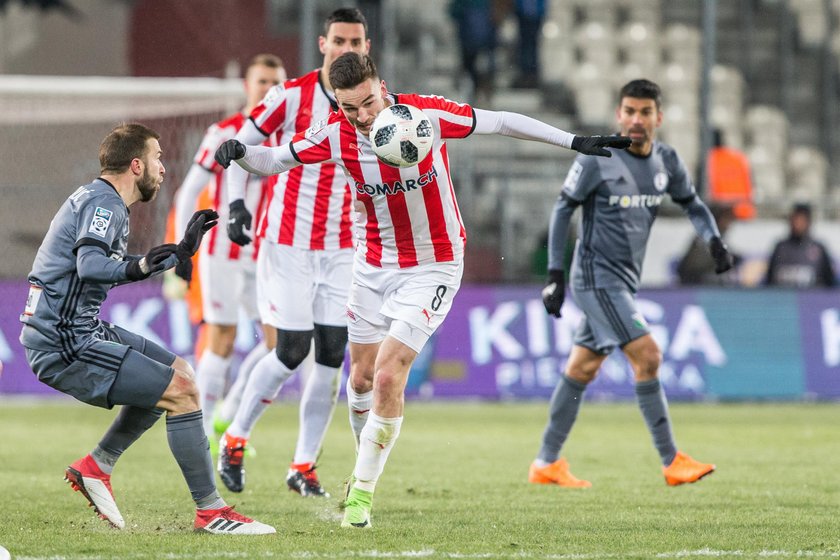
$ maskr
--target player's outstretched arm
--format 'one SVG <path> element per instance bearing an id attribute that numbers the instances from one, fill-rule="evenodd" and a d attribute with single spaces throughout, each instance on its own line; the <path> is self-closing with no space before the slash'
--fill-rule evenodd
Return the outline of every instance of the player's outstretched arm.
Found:
<path id="1" fill-rule="evenodd" d="M 707 242 L 712 257 L 715 263 L 715 273 L 720 274 L 729 270 L 734 266 L 734 258 L 723 241 L 715 220 L 707 206 L 693 193 L 687 199 L 674 199 L 688 216 L 699 236 Z"/>
<path id="2" fill-rule="evenodd" d="M 474 108 L 476 123 L 474 134 L 498 134 L 515 138 L 542 142 L 560 146 L 577 151 L 584 154 L 610 157 L 611 153 L 605 148 L 616 148 L 625 149 L 630 146 L 631 141 L 628 137 L 614 136 L 578 136 L 554 127 L 536 119 L 518 113 L 503 111 L 491 111 Z"/>

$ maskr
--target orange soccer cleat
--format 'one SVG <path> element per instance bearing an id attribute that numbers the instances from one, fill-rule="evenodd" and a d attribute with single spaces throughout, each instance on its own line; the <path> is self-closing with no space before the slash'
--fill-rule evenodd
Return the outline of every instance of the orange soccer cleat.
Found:
<path id="1" fill-rule="evenodd" d="M 663 468 L 663 473 L 668 485 L 675 486 L 686 483 L 693 483 L 710 474 L 715 470 L 716 466 L 713 464 L 707 464 L 697 461 L 688 455 L 677 450 L 675 458 L 669 466 Z"/>
<path id="2" fill-rule="evenodd" d="M 563 487 L 574 488 L 590 488 L 592 485 L 589 481 L 578 479 L 570 472 L 568 462 L 563 458 L 560 459 L 544 467 L 539 467 L 535 462 L 530 465 L 528 481 L 531 483 L 538 484 L 555 484 Z"/>

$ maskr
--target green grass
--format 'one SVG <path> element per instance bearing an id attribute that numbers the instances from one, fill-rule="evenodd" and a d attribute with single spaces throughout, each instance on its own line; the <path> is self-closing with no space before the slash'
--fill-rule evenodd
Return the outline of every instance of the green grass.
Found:
<path id="1" fill-rule="evenodd" d="M 840 408 L 835 404 L 673 405 L 672 413 L 679 446 L 699 459 L 717 463 L 719 472 L 697 484 L 673 488 L 665 486 L 655 452 L 634 404 L 586 404 L 565 450 L 575 474 L 594 483 L 588 491 L 526 484 L 527 468 L 537 449 L 545 420 L 546 404 L 410 403 L 399 439 L 375 495 L 371 530 L 341 530 L 336 497 L 326 501 L 305 500 L 285 490 L 284 475 L 295 445 L 297 408 L 289 403 L 271 407 L 252 437 L 259 456 L 247 460 L 248 483 L 242 495 L 222 494 L 242 512 L 278 527 L 278 535 L 266 537 L 221 537 L 191 533 L 193 510 L 188 491 L 168 450 L 162 421 L 121 458 L 112 483 L 128 529 L 114 531 L 84 507 L 84 500 L 61 481 L 65 466 L 91 449 L 106 428 L 113 413 L 71 403 L 16 402 L 0 401 L 3 519 L 0 523 L 0 542 L 17 558 L 397 558 L 566 558 L 570 559 L 719 557 L 730 558 L 840 558 L 840 439 Z M 344 407 L 339 408 L 328 435 L 319 473 L 327 489 L 337 497 L 355 459 Z"/>

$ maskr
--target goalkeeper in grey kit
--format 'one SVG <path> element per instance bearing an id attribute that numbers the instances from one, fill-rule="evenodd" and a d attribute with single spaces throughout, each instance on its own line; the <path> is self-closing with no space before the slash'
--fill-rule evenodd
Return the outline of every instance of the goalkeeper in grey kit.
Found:
<path id="1" fill-rule="evenodd" d="M 613 150 L 615 158 L 595 158 L 580 154 L 570 168 L 550 221 L 548 281 L 541 295 L 548 313 L 559 318 L 566 291 L 563 258 L 571 216 L 579 205 L 583 212 L 570 277 L 570 289 L 584 316 L 577 330 L 564 375 L 553 394 L 541 448 L 529 471 L 529 482 L 583 488 L 591 484 L 572 475 L 560 451 L 573 426 L 587 385 L 593 380 L 607 355 L 618 346 L 624 352 L 634 371 L 638 403 L 661 460 L 667 485 L 676 485 L 694 482 L 714 471 L 715 465 L 702 463 L 677 449 L 672 432 L 667 403 L 658 375 L 662 355 L 635 303 L 648 237 L 664 195 L 668 195 L 684 210 L 700 236 L 707 242 L 719 274 L 731 268 L 734 262 L 706 205 L 698 198 L 684 164 L 673 148 L 654 139 L 662 120 L 660 88 L 649 80 L 633 80 L 622 88 L 616 113 L 621 135 L 631 137 L 632 145 L 626 150 Z"/>
<path id="2" fill-rule="evenodd" d="M 30 290 L 21 319 L 23 324 L 20 339 L 32 370 L 42 382 L 85 403 L 105 408 L 123 405 L 109 429 L 92 452 L 72 463 L 65 471 L 66 480 L 85 497 L 98 515 L 119 530 L 126 525 L 115 501 L 109 479 L 118 458 L 166 412 L 166 430 L 170 449 L 181 469 L 196 505 L 195 530 L 218 534 L 274 534 L 275 528 L 245 517 L 227 506 L 217 491 L 207 438 L 203 431 L 194 374 L 189 363 L 153 342 L 99 319 L 100 307 L 114 285 L 140 281 L 182 263 L 189 263 L 205 233 L 215 226 L 219 215 L 211 209 L 195 212 L 180 243 L 156 246 L 143 256 L 128 256 L 129 208 L 135 201 L 148 202 L 156 197 L 165 174 L 157 132 L 137 123 L 117 126 L 105 138 L 99 148 L 101 176 L 72 193 L 57 212 L 39 249 L 29 276 Z"/>

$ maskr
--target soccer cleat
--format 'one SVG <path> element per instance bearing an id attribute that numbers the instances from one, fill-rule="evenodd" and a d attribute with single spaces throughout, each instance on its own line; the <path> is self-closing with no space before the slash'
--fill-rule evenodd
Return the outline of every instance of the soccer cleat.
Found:
<path id="1" fill-rule="evenodd" d="M 276 528 L 252 519 L 235 512 L 233 506 L 226 506 L 220 509 L 206 510 L 197 510 L 194 528 L 196 532 L 206 532 L 214 534 L 254 535 L 276 534 Z"/>
<path id="2" fill-rule="evenodd" d="M 675 458 L 669 466 L 663 468 L 663 472 L 667 484 L 671 486 L 675 486 L 686 483 L 693 483 L 710 474 L 715 470 L 716 466 L 713 464 L 707 464 L 697 461 L 688 455 L 677 450 Z"/>
<path id="3" fill-rule="evenodd" d="M 347 528 L 353 527 L 358 528 L 371 528 L 370 513 L 373 493 L 369 492 L 353 487 L 349 492 L 343 504 L 344 508 L 344 514 L 340 527 Z"/>
<path id="4" fill-rule="evenodd" d="M 286 482 L 289 489 L 298 493 L 303 497 L 320 497 L 329 498 L 330 494 L 323 489 L 320 483 L 316 471 L 316 465 L 312 463 L 297 464 L 299 465 L 292 464 L 289 470 L 286 478 Z"/>
<path id="5" fill-rule="evenodd" d="M 125 523 L 115 502 L 110 482 L 110 475 L 103 473 L 92 457 L 88 455 L 70 465 L 65 471 L 65 480 L 69 482 L 74 491 L 81 492 L 98 516 L 120 530 L 125 527 Z"/>
<path id="6" fill-rule="evenodd" d="M 243 492 L 245 480 L 244 457 L 244 451 L 247 445 L 247 438 L 241 438 L 233 437 L 225 433 L 220 441 L 220 451 L 218 459 L 218 470 L 221 480 L 228 489 L 233 492 Z"/>
<path id="7" fill-rule="evenodd" d="M 592 485 L 589 481 L 578 479 L 570 472 L 568 463 L 563 457 L 544 467 L 540 467 L 535 462 L 531 464 L 529 471 L 528 482 L 536 484 L 555 484 L 562 487 L 573 488 L 590 488 Z"/>
<path id="8" fill-rule="evenodd" d="M 232 421 L 222 419 L 218 414 L 219 407 L 217 407 L 217 411 L 214 415 L 213 424 L 213 428 L 215 435 L 215 441 L 210 441 L 211 454 L 215 456 L 218 454 L 219 446 L 219 441 L 232 423 Z M 253 445 L 247 445 L 245 452 L 245 456 L 251 458 L 256 457 L 257 451 Z"/>

